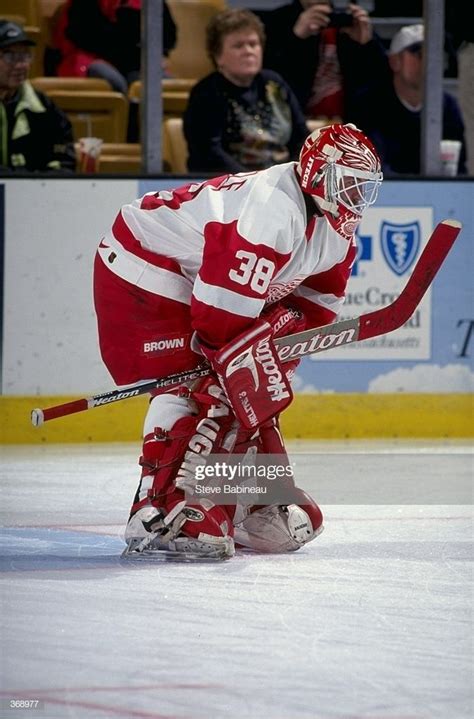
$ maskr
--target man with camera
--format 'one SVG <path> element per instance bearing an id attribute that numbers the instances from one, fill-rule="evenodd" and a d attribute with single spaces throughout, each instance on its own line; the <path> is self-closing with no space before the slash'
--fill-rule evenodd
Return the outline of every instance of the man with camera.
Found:
<path id="1" fill-rule="evenodd" d="M 259 13 L 266 27 L 267 40 L 264 66 L 280 73 L 291 86 L 308 118 L 335 118 L 350 119 L 351 108 L 357 99 L 358 93 L 373 81 L 378 68 L 386 68 L 383 45 L 374 34 L 369 16 L 365 10 L 354 2 L 349 3 L 325 0 L 294 0 L 290 3 L 271 11 Z"/>

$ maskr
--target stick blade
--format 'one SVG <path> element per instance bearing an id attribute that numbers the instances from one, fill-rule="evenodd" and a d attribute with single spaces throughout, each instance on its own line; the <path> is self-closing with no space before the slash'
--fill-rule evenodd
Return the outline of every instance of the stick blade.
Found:
<path id="1" fill-rule="evenodd" d="M 388 333 L 400 327 L 410 319 L 438 272 L 461 230 L 463 225 L 458 221 L 451 219 L 445 219 L 436 226 L 421 254 L 405 287 L 397 298 L 392 304 L 360 317 L 359 336 L 360 340 Z"/>

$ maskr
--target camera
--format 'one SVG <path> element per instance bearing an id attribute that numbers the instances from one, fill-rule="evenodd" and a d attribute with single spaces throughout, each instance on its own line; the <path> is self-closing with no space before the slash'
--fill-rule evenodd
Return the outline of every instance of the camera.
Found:
<path id="1" fill-rule="evenodd" d="M 332 11 L 329 16 L 329 21 L 328 26 L 338 28 L 351 27 L 353 24 L 353 17 L 351 13 L 347 12 L 348 0 L 332 0 L 330 4 L 332 5 Z M 351 1 L 356 5 L 356 0 Z"/>
<path id="2" fill-rule="evenodd" d="M 353 25 L 353 18 L 352 14 L 345 12 L 331 12 L 329 16 L 329 20 L 328 27 L 332 27 L 339 28 L 349 27 Z"/>

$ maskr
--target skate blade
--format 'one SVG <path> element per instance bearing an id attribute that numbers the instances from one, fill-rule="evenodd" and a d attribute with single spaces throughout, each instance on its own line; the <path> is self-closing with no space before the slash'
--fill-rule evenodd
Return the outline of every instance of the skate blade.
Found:
<path id="1" fill-rule="evenodd" d="M 142 539 L 132 539 L 128 544 L 122 553 L 121 557 L 125 559 L 129 559 L 153 562 L 154 561 L 163 561 L 187 563 L 218 562 L 228 559 L 232 556 L 222 550 L 222 547 L 207 547 L 207 551 L 194 551 L 193 547 L 187 547 L 183 546 L 179 549 L 163 546 L 158 543 L 156 535 L 151 535 Z M 187 540 L 192 544 L 193 540 Z"/>
<path id="2" fill-rule="evenodd" d="M 133 561 L 153 563 L 160 562 L 189 563 L 213 563 L 226 561 L 232 557 L 219 555 L 205 555 L 195 552 L 175 551 L 167 549 L 150 549 L 141 551 L 131 550 L 127 547 L 122 553 L 121 558 L 127 561 Z"/>

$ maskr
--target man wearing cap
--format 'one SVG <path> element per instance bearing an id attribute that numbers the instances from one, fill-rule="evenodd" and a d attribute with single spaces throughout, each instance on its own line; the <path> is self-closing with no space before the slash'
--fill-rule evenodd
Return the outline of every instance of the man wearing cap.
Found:
<path id="1" fill-rule="evenodd" d="M 389 49 L 388 60 L 391 73 L 386 83 L 360 96 L 357 109 L 351 119 L 368 135 L 375 145 L 382 159 L 383 170 L 386 175 L 419 174 L 420 169 L 421 117 L 423 102 L 423 56 L 424 28 L 422 23 L 403 27 L 394 35 Z M 459 105 L 454 97 L 444 91 L 442 111 L 442 139 L 458 140 L 462 143 L 458 172 L 463 175 L 466 171 L 466 154 L 464 134 L 464 126 Z"/>
<path id="2" fill-rule="evenodd" d="M 35 44 L 20 26 L 10 21 L 0 19 L 0 173 L 21 172 L 73 172 L 75 168 L 75 155 L 71 125 L 67 117 L 49 98 L 34 89 L 27 79 L 29 69 L 32 58 L 32 48 Z"/>

